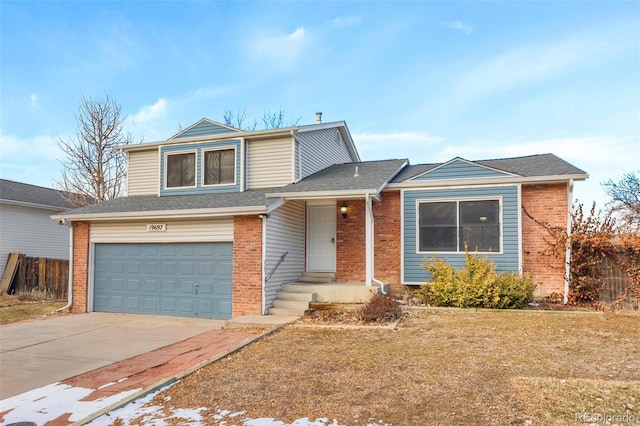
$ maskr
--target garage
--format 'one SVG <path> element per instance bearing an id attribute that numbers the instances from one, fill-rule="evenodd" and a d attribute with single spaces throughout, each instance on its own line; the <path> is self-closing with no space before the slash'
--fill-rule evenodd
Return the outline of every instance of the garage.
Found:
<path id="1" fill-rule="evenodd" d="M 223 319 L 229 319 L 232 315 L 233 251 L 233 244 L 229 242 L 200 242 L 194 243 L 96 243 L 94 253 L 94 283 L 93 306 L 95 312 L 115 312 Z"/>

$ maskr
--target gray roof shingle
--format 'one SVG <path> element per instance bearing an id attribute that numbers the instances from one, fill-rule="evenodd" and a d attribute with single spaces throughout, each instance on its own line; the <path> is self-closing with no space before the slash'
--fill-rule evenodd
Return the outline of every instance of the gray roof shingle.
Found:
<path id="1" fill-rule="evenodd" d="M 250 190 L 243 192 L 188 195 L 159 196 L 136 196 L 124 197 L 111 200 L 77 209 L 66 211 L 63 215 L 73 215 L 145 212 L 153 212 L 177 210 L 208 209 L 218 209 L 244 207 L 266 208 L 278 200 L 265 198 L 265 193 L 276 188 L 257 190 Z"/>
<path id="2" fill-rule="evenodd" d="M 0 179 L 0 200 L 18 203 L 22 203 L 42 206 L 62 211 L 73 207 L 73 204 L 68 201 L 64 196 L 64 192 L 48 188 L 4 179 Z"/>
<path id="3" fill-rule="evenodd" d="M 407 159 L 397 159 L 395 160 L 388 160 L 337 164 L 326 168 L 315 173 L 305 178 L 294 184 L 290 184 L 271 192 L 278 194 L 295 193 L 322 192 L 359 191 L 376 190 L 395 175 L 403 164 L 407 163 Z M 356 167 L 358 176 L 356 176 Z"/>
<path id="4" fill-rule="evenodd" d="M 553 154 L 548 153 L 528 156 L 509 158 L 472 161 L 474 163 L 511 173 L 524 177 L 537 177 L 567 175 L 587 175 L 586 172 L 561 159 Z M 391 182 L 395 183 L 406 181 L 445 163 L 435 163 L 433 164 L 421 164 L 408 166 L 399 173 Z"/>

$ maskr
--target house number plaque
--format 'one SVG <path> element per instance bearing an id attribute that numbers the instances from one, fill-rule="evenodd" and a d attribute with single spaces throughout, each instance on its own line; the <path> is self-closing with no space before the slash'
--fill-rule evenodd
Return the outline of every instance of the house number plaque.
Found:
<path id="1" fill-rule="evenodd" d="M 166 231 L 166 224 L 147 224 L 147 231 L 150 232 L 162 232 Z"/>

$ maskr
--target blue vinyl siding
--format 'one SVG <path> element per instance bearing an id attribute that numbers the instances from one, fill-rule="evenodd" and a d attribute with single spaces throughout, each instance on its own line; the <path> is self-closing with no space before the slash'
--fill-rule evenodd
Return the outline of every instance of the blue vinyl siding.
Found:
<path id="1" fill-rule="evenodd" d="M 437 180 L 475 178 L 498 177 L 509 176 L 507 174 L 478 165 L 459 160 L 454 160 L 449 163 L 447 163 L 438 168 L 430 170 L 421 175 L 414 178 L 413 180 Z"/>
<path id="2" fill-rule="evenodd" d="M 168 243 L 166 244 L 95 244 L 94 296 L 94 311 L 225 319 L 232 317 L 233 268 L 233 252 L 232 243 Z"/>
<path id="3" fill-rule="evenodd" d="M 216 135 L 228 133 L 233 133 L 238 132 L 227 128 L 207 121 L 203 121 L 175 136 L 173 139 L 178 139 L 194 137 Z"/>
<path id="4" fill-rule="evenodd" d="M 241 159 L 240 146 L 240 140 L 237 139 L 233 140 L 229 140 L 166 146 L 161 147 L 160 158 L 160 195 L 186 195 L 208 193 L 217 193 L 240 192 L 240 163 Z M 225 148 L 235 148 L 235 157 L 236 162 L 235 171 L 235 184 L 231 185 L 225 185 L 203 186 L 202 180 L 203 172 L 203 160 L 204 152 L 210 149 L 222 149 Z M 196 184 L 196 188 L 165 188 L 165 165 L 167 153 L 194 152 L 196 153 L 196 174 L 195 178 Z"/>
<path id="5" fill-rule="evenodd" d="M 403 262 L 404 270 L 403 283 L 423 283 L 430 275 L 421 266 L 425 259 L 432 259 L 432 253 L 417 253 L 417 216 L 417 200 L 449 200 L 482 199 L 501 199 L 502 215 L 501 229 L 502 241 L 501 253 L 489 254 L 489 258 L 495 262 L 498 271 L 508 271 L 519 272 L 520 249 L 519 244 L 519 210 L 518 189 L 517 185 L 487 187 L 405 190 L 403 198 L 404 217 L 403 234 L 403 243 L 404 251 Z M 465 253 L 440 252 L 436 254 L 440 259 L 449 261 L 456 268 L 464 267 L 465 261 Z"/>

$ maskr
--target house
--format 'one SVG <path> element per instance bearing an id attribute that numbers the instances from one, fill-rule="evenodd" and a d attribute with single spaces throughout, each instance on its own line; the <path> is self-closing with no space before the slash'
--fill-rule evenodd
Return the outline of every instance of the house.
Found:
<path id="1" fill-rule="evenodd" d="M 128 155 L 128 196 L 53 216 L 71 224 L 73 239 L 73 312 L 102 311 L 227 318 L 243 315 L 285 312 L 294 305 L 308 305 L 308 300 L 345 301 L 364 298 L 380 288 L 400 292 L 424 282 L 428 274 L 420 265 L 435 252 L 458 266 L 464 260 L 464 241 L 482 253 L 489 253 L 500 271 L 532 272 L 541 285 L 539 293 L 565 292 L 564 259 L 556 259 L 554 266 L 540 260 L 537 254 L 544 246 L 540 225 L 523 213 L 524 207 L 535 219 L 567 228 L 574 181 L 585 180 L 588 174 L 551 154 L 481 161 L 456 158 L 441 164 L 410 165 L 407 159 L 362 162 L 345 121 L 322 123 L 318 114 L 316 124 L 287 128 L 244 132 L 204 118 L 167 140 L 121 147 Z M 315 280 L 332 282 L 313 286 Z"/>
<path id="2" fill-rule="evenodd" d="M 0 278 L 3 274 L 9 253 L 22 253 L 32 257 L 42 257 L 69 260 L 70 233 L 68 227 L 59 225 L 58 221 L 51 220 L 51 215 L 60 213 L 73 207 L 62 192 L 44 187 L 27 184 L 4 179 L 0 179 Z"/>

